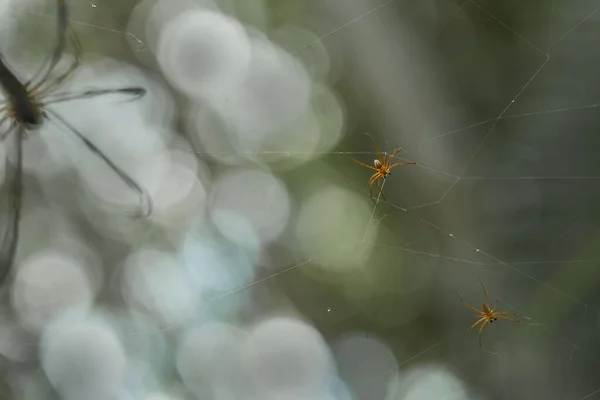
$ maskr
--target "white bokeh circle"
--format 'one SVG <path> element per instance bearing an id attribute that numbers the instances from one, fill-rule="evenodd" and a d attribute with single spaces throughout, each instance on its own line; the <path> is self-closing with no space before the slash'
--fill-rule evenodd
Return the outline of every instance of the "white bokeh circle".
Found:
<path id="1" fill-rule="evenodd" d="M 234 170 L 219 178 L 215 183 L 211 194 L 210 209 L 211 218 L 221 233 L 229 239 L 244 246 L 253 245 L 257 239 L 263 243 L 272 241 L 279 237 L 287 225 L 291 212 L 291 199 L 283 182 L 268 172 L 260 170 Z"/>
<path id="2" fill-rule="evenodd" d="M 157 57 L 159 64 L 165 75 L 173 85 L 187 95 L 195 98 L 216 97 L 223 96 L 236 86 L 245 76 L 251 57 L 249 40 L 244 29 L 238 21 L 213 10 L 203 9 L 194 9 L 178 15 L 165 24 L 159 38 L 157 49 Z"/>
<path id="3" fill-rule="evenodd" d="M 126 363 L 126 354 L 119 338 L 111 327 L 106 324 L 91 320 L 72 320 L 66 318 L 45 332 L 42 342 L 41 358 L 44 371 L 52 384 L 63 398 L 71 400 L 84 398 L 96 400 L 111 398 L 121 389 Z"/>
<path id="4" fill-rule="evenodd" d="M 16 276 L 11 293 L 12 306 L 22 323 L 28 328 L 34 331 L 40 330 L 49 322 L 61 314 L 73 308 L 88 309 L 93 303 L 97 286 L 91 281 L 92 275 L 86 271 L 86 266 L 84 262 L 67 253 L 50 250 L 35 253 L 22 262 Z"/>
<path id="5" fill-rule="evenodd" d="M 317 330 L 311 326 L 299 320 L 287 317 L 276 317 L 264 321 L 253 327 L 249 332 L 244 345 L 243 356 L 243 364 L 252 381 L 259 398 L 285 395 L 292 396 L 309 396 L 322 393 L 327 387 L 330 376 L 330 357 L 327 345 Z"/>

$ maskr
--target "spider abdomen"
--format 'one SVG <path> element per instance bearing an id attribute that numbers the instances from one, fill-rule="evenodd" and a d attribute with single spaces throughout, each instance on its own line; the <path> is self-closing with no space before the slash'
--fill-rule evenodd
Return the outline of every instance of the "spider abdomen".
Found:
<path id="1" fill-rule="evenodd" d="M 0 85 L 5 93 L 9 102 L 7 110 L 9 114 L 16 122 L 21 123 L 28 127 L 34 127 L 39 125 L 43 122 L 42 113 L 40 106 L 36 101 L 34 94 L 29 91 L 17 78 L 7 66 L 0 62 Z"/>
<path id="2" fill-rule="evenodd" d="M 43 120 L 41 111 L 39 105 L 30 99 L 29 96 L 25 96 L 17 98 L 13 98 L 10 106 L 13 116 L 18 122 L 23 124 L 30 128 L 36 127 L 42 124 Z"/>

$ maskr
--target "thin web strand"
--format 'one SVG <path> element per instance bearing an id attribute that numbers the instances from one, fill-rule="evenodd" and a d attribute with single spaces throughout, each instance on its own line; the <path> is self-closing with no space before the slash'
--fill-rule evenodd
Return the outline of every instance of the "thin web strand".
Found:
<path id="1" fill-rule="evenodd" d="M 279 271 L 257 280 L 227 292 L 213 296 L 201 302 L 189 309 L 179 321 L 162 328 L 133 332 L 128 333 L 133 336 L 138 335 L 153 334 L 160 333 L 183 327 L 190 317 L 200 309 L 215 302 L 241 292 L 270 280 L 276 277 L 287 273 L 311 263 L 315 260 L 340 252 L 347 249 L 350 249 L 363 244 L 361 240 L 360 242 L 353 243 L 341 246 L 331 251 L 325 252 Z"/>
<path id="2" fill-rule="evenodd" d="M 517 313 L 519 317 L 528 321 L 527 325 L 540 328 L 545 331 L 551 334 L 555 339 L 563 342 L 572 348 L 573 352 L 577 351 L 579 353 L 600 364 L 600 361 L 590 353 L 585 351 L 576 344 L 559 335 L 551 329 L 523 313 L 523 312 L 506 301 L 502 298 L 498 298 L 498 300 Z M 436 342 L 407 359 L 401 363 L 378 375 L 371 380 L 369 384 L 373 384 L 385 378 L 395 372 L 399 370 L 405 365 L 411 362 L 437 347 L 443 343 L 452 341 L 458 336 L 468 334 L 469 330 L 457 329 L 454 333 L 450 334 L 448 338 Z M 598 390 L 579 400 L 586 399 L 597 393 L 600 393 L 600 388 Z M 481 349 L 485 352 L 492 355 L 500 355 L 500 353 L 492 352 L 485 349 Z"/>
<path id="3" fill-rule="evenodd" d="M 564 34 L 558 38 L 558 39 L 553 42 L 551 48 L 554 48 L 557 44 L 563 40 L 571 34 L 589 19 L 595 15 L 599 10 L 600 12 L 600 6 L 598 6 L 589 14 L 577 23 Z"/>
<path id="4" fill-rule="evenodd" d="M 499 298 L 500 302 L 504 303 L 508 307 L 512 309 L 516 312 L 521 316 L 533 322 L 536 326 L 549 333 L 557 340 L 562 341 L 574 350 L 590 359 L 595 362 L 600 364 L 600 360 L 589 352 L 587 352 L 575 343 L 568 340 L 561 336 L 553 330 L 549 328 L 543 324 L 530 317 L 525 315 L 520 309 L 514 306 L 503 299 Z"/>
<path id="5" fill-rule="evenodd" d="M 365 243 L 369 232 L 369 230 L 373 221 L 375 213 L 381 197 L 387 179 L 385 178 L 384 178 L 376 200 L 375 204 L 371 213 L 370 216 L 365 232 L 363 236 L 362 243 Z"/>
<path id="6" fill-rule="evenodd" d="M 87 23 L 89 22 L 80 21 L 69 18 L 69 25 L 77 25 L 85 27 L 99 30 L 111 33 L 118 34 L 131 37 L 135 41 L 138 43 L 137 50 L 140 51 L 145 51 L 147 48 L 147 44 L 136 36 L 136 35 L 128 31 L 123 28 L 119 29 L 110 28 L 95 24 Z M 49 19 L 55 19 L 55 15 L 50 15 L 36 12 L 32 11 L 26 11 L 26 13 L 30 15 L 34 15 L 38 17 Z M 120 26 L 116 22 L 112 17 L 108 16 L 110 18 L 114 21 L 117 26 Z M 90 6 L 93 3 L 89 2 Z"/>
<path id="7" fill-rule="evenodd" d="M 214 296 L 194 306 L 186 312 L 183 318 L 178 322 L 158 329 L 135 332 L 131 332 L 130 335 L 135 335 L 159 333 L 168 331 L 179 328 L 187 322 L 191 316 L 201 308 L 214 302 L 243 291 L 252 287 L 258 285 L 278 276 L 284 274 L 311 263 L 316 259 L 337 253 L 348 248 L 352 248 L 365 243 L 370 227 L 375 220 L 374 215 L 380 200 L 385 182 L 385 179 L 378 194 L 377 199 L 370 216 L 363 238 L 360 242 L 349 245 L 342 246 L 335 249 L 293 265 L 289 267 L 247 284 L 235 289 L 219 295 Z M 410 241 L 409 243 L 403 246 L 410 246 Z"/>
<path id="8" fill-rule="evenodd" d="M 387 0 L 387 1 L 377 6 L 376 6 L 355 18 L 345 23 L 323 35 L 315 39 L 303 46 L 297 49 L 294 54 L 298 53 L 308 48 L 314 44 L 320 42 L 330 36 L 357 22 L 376 11 L 396 1 L 397 0 Z"/>
<path id="9" fill-rule="evenodd" d="M 490 136 L 498 122 L 519 97 L 526 89 L 545 66 L 549 60 L 547 57 L 546 59 L 533 75 L 529 79 L 513 98 L 507 105 L 496 119 L 484 137 L 480 142 L 475 151 L 474 151 L 458 176 L 442 195 L 439 199 L 425 204 L 408 208 L 410 210 L 418 209 L 434 205 L 441 203 L 452 190 L 460 180 L 469 167 L 471 163 L 483 146 L 488 138 Z"/>
<path id="10" fill-rule="evenodd" d="M 515 115 L 504 115 L 516 99 L 526 88 L 529 84 L 547 63 L 549 59 L 547 59 L 529 81 L 513 99 L 502 112 L 499 117 L 478 123 L 462 129 L 462 130 L 489 122 L 494 122 L 492 127 L 476 151 L 472 155 L 470 161 L 474 158 L 481 147 L 499 120 L 510 118 L 516 118 L 562 112 L 577 110 L 581 110 L 587 108 L 596 108 L 600 103 L 591 105 L 551 110 Z M 463 242 L 471 247 L 477 252 L 485 255 L 495 261 L 489 265 L 502 265 L 511 269 L 543 285 L 581 305 L 587 310 L 588 305 L 583 302 L 536 278 L 531 276 L 501 260 L 465 242 Z M 218 297 L 223 298 L 229 295 L 244 289 L 261 283 L 273 277 L 290 271 L 311 262 L 312 258 L 276 273 L 224 295 Z M 596 179 L 596 177 L 507 177 L 511 179 Z M 421 351 L 398 366 L 394 370 L 428 352 L 444 342 L 444 339 Z M 600 7 L 599 7 L 577 24 L 564 35 L 554 42 L 554 45 L 571 33 L 579 26 L 592 16 Z M 426 223 L 451 237 L 456 239 L 454 235 L 445 231 L 434 224 L 421 218 L 422 222 Z M 373 154 L 373 152 L 332 152 L 322 154 Z M 561 262 L 591 262 L 592 260 L 564 260 L 559 261 L 546 261 L 538 263 Z M 323 36 L 326 37 L 357 21 L 360 17 Z M 469 162 L 458 177 L 457 181 L 461 179 L 467 179 L 470 177 L 463 177 L 464 173 L 470 162 Z M 567 342 L 573 349 L 586 353 L 573 343 Z M 431 256 L 440 256 L 435 254 L 419 252 L 419 254 Z M 581 399 L 587 399 L 600 391 L 599 390 Z M 492 179 L 494 178 L 476 177 L 472 177 L 472 179 Z M 397 206 L 392 206 L 406 212 L 407 209 Z M 254 154 L 268 154 L 268 152 L 257 152 Z M 425 139 L 428 140 L 433 140 L 441 136 Z M 404 248 L 403 251 L 411 251 L 410 249 Z M 457 261 L 465 262 L 465 260 L 455 259 Z M 537 262 L 522 262 L 531 264 Z M 443 135 L 453 134 L 454 131 Z M 384 6 L 392 2 L 389 0 Z M 375 10 L 372 10 L 364 15 L 366 15 Z M 457 183 L 455 182 L 449 189 Z M 373 213 L 370 220 L 372 222 Z M 551 39 L 551 30 L 549 36 Z M 294 152 L 285 152 L 289 154 Z M 380 8 L 382 5 L 375 8 Z"/>
<path id="11" fill-rule="evenodd" d="M 470 248 L 474 251 L 483 255 L 509 269 L 514 271 L 527 278 L 561 295 L 582 306 L 589 306 L 586 303 L 551 285 L 541 280 L 498 258 L 492 255 L 464 240 L 457 238 L 454 234 L 423 218 L 411 214 L 413 213 L 407 213 L 408 209 L 403 208 L 390 203 L 391 207 L 404 211 L 408 215 L 410 215 L 424 223 L 430 226 L 434 229 L 456 240 L 462 244 Z"/>
<path id="12" fill-rule="evenodd" d="M 301 263 L 296 264 L 293 266 L 264 278 L 257 281 L 248 285 L 246 285 L 233 291 L 226 294 L 219 296 L 214 297 L 216 298 L 223 298 L 252 286 L 262 283 L 267 280 L 271 278 L 282 274 L 304 265 L 313 261 L 313 257 Z M 444 340 L 438 342 L 418 353 L 414 356 L 410 358 L 394 369 L 396 369 L 405 364 L 417 358 L 441 344 Z M 588 19 L 600 9 L 600 6 L 585 18 L 581 21 L 564 35 L 555 42 L 556 43 L 561 40 L 569 34 L 580 25 Z M 510 267 L 507 263 L 503 262 L 500 260 L 495 258 L 484 252 L 481 253 L 495 260 L 496 260 L 496 264 L 503 265 Z M 514 116 L 503 116 L 501 113 L 501 116 L 494 119 L 494 126 L 490 130 L 489 134 L 499 119 L 510 118 Z M 127 32 L 122 32 L 88 24 L 86 25 L 110 31 L 128 34 Z M 543 178 L 545 177 L 514 177 L 517 179 L 534 179 Z M 580 400 L 586 399 L 592 396 L 600 391 L 600 389 L 583 398 Z M 373 213 L 371 216 L 369 223 L 367 227 L 367 231 L 368 233 L 369 226 L 372 222 L 375 209 L 375 207 Z M 571 177 L 571 179 L 579 179 L 594 178 L 596 177 Z M 571 343 L 567 342 L 571 346 L 579 351 L 584 352 L 575 345 Z M 507 107 L 503 112 L 503 115 L 514 101 L 514 99 Z M 588 305 L 584 303 L 577 301 L 581 304 L 586 307 L 585 310 L 587 310 Z M 555 177 L 561 179 L 569 179 L 569 177 Z M 540 112 L 536 113 L 532 113 L 531 115 L 539 115 L 542 113 Z M 422 219 L 421 219 L 422 221 L 428 223 L 429 225 L 436 226 Z M 458 179 L 468 179 L 466 178 L 461 178 L 462 174 L 458 176 Z M 403 208 L 399 207 L 403 212 L 408 210 Z M 345 246 L 338 248 L 338 252 L 345 247 Z M 455 238 L 453 234 L 448 234 L 450 237 Z M 587 106 L 595 108 L 599 105 Z M 474 247 L 473 247 L 478 253 L 480 250 Z M 542 283 L 552 288 L 553 287 L 543 282 Z M 474 157 L 478 150 L 477 149 L 472 158 Z M 386 4 L 391 2 L 393 0 L 389 0 Z M 539 283 L 540 281 L 535 278 L 532 279 L 537 280 Z M 362 154 L 371 154 L 363 152 Z M 560 111 L 551 111 L 554 112 L 562 112 Z M 494 179 L 492 178 L 483 178 L 486 179 Z M 551 329 L 547 331 L 552 332 Z M 477 180 L 477 177 L 473 178 Z M 576 299 L 570 298 L 576 301 Z M 76 23 L 78 21 L 73 21 Z M 486 122 L 491 122 L 490 120 Z M 526 274 L 526 276 L 531 277 Z M 553 177 L 549 177 L 550 179 Z"/>
<path id="13" fill-rule="evenodd" d="M 534 111 L 525 113 L 504 115 L 505 116 L 491 118 L 433 136 L 403 146 L 404 150 L 424 144 L 444 137 L 463 132 L 467 130 L 499 120 L 523 118 L 550 114 L 593 109 L 600 107 L 600 103 L 539 111 Z M 324 152 L 302 151 L 218 151 L 212 152 L 202 151 L 198 151 L 188 147 L 179 147 L 182 149 L 200 155 L 246 155 L 250 156 L 257 155 L 285 155 L 289 156 L 296 155 L 313 155 L 317 156 L 336 155 L 376 155 L 375 151 L 338 151 Z M 398 155 L 393 159 L 401 159 Z"/>
<path id="14" fill-rule="evenodd" d="M 545 52 L 522 35 L 517 32 L 484 8 L 479 4 L 473 0 L 468 0 L 470 3 L 483 12 L 498 23 L 509 31 L 518 38 L 526 43 L 542 55 L 547 57 L 549 53 Z"/>
<path id="15" fill-rule="evenodd" d="M 552 47 L 553 33 L 554 20 L 555 10 L 555 4 L 556 0 L 552 0 L 551 12 L 549 18 L 548 22 L 549 26 L 548 33 L 548 39 L 547 43 L 548 49 L 547 54 L 548 52 L 548 56 L 551 56 Z"/>

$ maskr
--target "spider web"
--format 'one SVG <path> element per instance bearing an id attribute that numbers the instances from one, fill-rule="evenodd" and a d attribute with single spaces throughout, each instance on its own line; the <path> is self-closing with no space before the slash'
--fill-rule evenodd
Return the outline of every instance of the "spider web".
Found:
<path id="1" fill-rule="evenodd" d="M 365 398 L 376 398 L 383 384 L 402 367 L 416 361 L 439 360 L 458 365 L 465 353 L 480 364 L 501 364 L 518 370 L 517 376 L 505 373 L 505 382 L 527 379 L 532 393 L 557 395 L 557 386 L 547 385 L 551 380 L 562 386 L 562 397 L 589 399 L 600 393 L 589 372 L 597 367 L 600 360 L 597 351 L 597 303 L 594 292 L 598 258 L 590 238 L 597 230 L 594 202 L 598 199 L 595 187 L 600 177 L 584 145 L 593 146 L 594 110 L 600 106 L 593 88 L 593 75 L 574 76 L 580 91 L 568 96 L 551 96 L 563 90 L 556 75 L 572 60 L 560 52 L 584 42 L 575 55 L 595 51 L 584 35 L 600 8 L 591 2 L 580 2 L 572 21 L 559 20 L 561 1 L 547 2 L 544 29 L 519 33 L 492 2 L 465 0 L 445 16 L 440 31 L 452 29 L 460 12 L 467 12 L 483 24 L 496 25 L 495 34 L 513 38 L 517 43 L 505 57 L 507 63 L 525 60 L 514 85 L 485 99 L 493 104 L 475 114 L 490 116 L 465 123 L 448 122 L 456 127 L 433 133 L 373 135 L 387 154 L 400 145 L 405 149 L 396 158 L 420 162 L 419 166 L 399 167 L 383 185 L 389 203 L 384 204 L 379 193 L 358 242 L 340 244 L 325 253 L 302 259 L 250 283 L 211 298 L 194 307 L 179 323 L 155 330 L 142 330 L 132 335 L 160 333 L 182 328 L 200 309 L 275 280 L 296 282 L 299 272 L 332 255 L 371 243 L 374 249 L 368 263 L 376 270 L 387 263 L 401 274 L 427 273 L 438 287 L 430 295 L 438 305 L 437 310 L 425 312 L 441 332 L 434 338 L 429 333 L 412 341 L 411 349 L 393 370 L 373 371 L 372 377 L 357 390 Z M 371 127 L 353 129 L 355 147 L 345 142 L 339 147 L 347 149 L 321 153 L 320 166 L 352 190 L 367 196 L 369 171 L 351 163 L 354 156 L 369 164 L 376 155 L 371 140 L 362 132 L 375 130 Z M 486 328 L 483 338 L 485 348 L 495 356 L 479 352 L 475 332 L 465 333 L 473 313 L 461 305 L 454 292 L 459 291 L 466 302 L 476 306 L 484 300 L 477 276 L 486 284 L 492 303 L 499 297 L 500 309 L 518 312 L 524 320 L 520 326 L 509 322 Z M 332 40 L 369 18 L 379 18 L 399 2 L 391 0 L 370 7 L 298 49 L 299 53 L 322 41 Z M 109 22 L 98 24 L 78 23 L 76 17 L 70 23 L 129 37 L 143 47 L 144 43 L 108 13 Z M 544 355 L 548 368 L 531 374 L 519 368 L 519 353 L 529 348 L 531 357 Z M 320 311 L 328 317 L 331 333 L 345 329 L 339 317 L 343 312 L 319 298 Z M 438 146 L 447 146 L 455 152 L 453 160 L 436 160 Z M 479 384 L 499 383 L 488 368 Z M 572 70 L 589 68 L 590 61 L 582 57 Z M 404 294 L 393 299 L 411 302 L 412 296 Z M 534 18 L 524 10 L 520 17 L 526 22 Z M 572 128 L 575 119 L 583 128 Z M 389 131 L 383 122 L 378 131 Z"/>
<path id="2" fill-rule="evenodd" d="M 91 45 L 99 45 L 102 41 L 85 40 L 88 37 L 99 37 L 106 39 L 113 37 L 119 40 L 125 38 L 135 52 L 143 52 L 147 50 L 147 44 L 126 27 L 126 18 L 134 5 L 133 1 L 121 1 L 118 6 L 114 5 L 108 6 L 107 2 L 102 0 L 86 0 L 82 2 L 72 2 L 69 6 L 69 19 L 71 27 L 84 39 L 87 48 Z M 49 27 L 54 27 L 56 20 L 56 6 L 54 2 L 41 2 L 34 0 L 19 3 L 17 7 L 9 8 L 6 12 L 17 19 L 20 26 L 26 25 L 41 26 L 46 33 Z M 112 41 L 112 47 L 101 49 L 105 52 L 114 52 L 118 42 Z M 40 35 L 38 31 L 31 30 L 36 34 L 37 41 L 44 41 L 48 35 Z M 27 38 L 11 37 L 15 41 L 28 40 Z M 56 38 L 47 38 L 53 40 Z"/>
<path id="3" fill-rule="evenodd" d="M 593 4 L 578 4 L 580 14 L 572 21 L 557 21 L 558 7 L 568 7 L 553 1 L 546 5 L 546 23 L 542 32 L 519 33 L 500 15 L 501 9 L 490 2 L 466 0 L 444 19 L 442 30 L 451 29 L 457 13 L 466 11 L 483 24 L 494 24 L 496 34 L 514 38 L 517 44 L 506 57 L 509 64 L 523 59 L 525 66 L 513 85 L 501 93 L 492 93 L 495 111 L 489 117 L 430 135 L 419 132 L 415 140 L 388 135 L 384 141 L 375 137 L 388 154 L 400 145 L 405 149 L 396 158 L 420 162 L 419 167 L 400 167 L 383 183 L 390 203 L 384 205 L 378 195 L 360 241 L 341 245 L 326 253 L 302 260 L 252 282 L 198 304 L 181 322 L 153 331 L 164 332 L 179 328 L 201 308 L 277 279 L 295 281 L 298 277 L 283 277 L 308 268 L 321 259 L 366 243 L 377 227 L 386 226 L 391 235 L 378 234 L 373 240 L 374 252 L 368 263 L 374 268 L 401 258 L 403 271 L 425 269 L 438 283 L 438 292 L 430 294 L 444 305 L 431 318 L 444 321 L 443 333 L 436 338 L 414 339 L 414 348 L 422 348 L 407 355 L 393 370 L 374 371 L 372 379 L 357 391 L 365 398 L 377 398 L 378 386 L 405 365 L 418 360 L 442 359 L 450 363 L 456 362 L 466 351 L 471 358 L 479 352 L 474 334 L 464 334 L 472 313 L 460 304 L 453 292 L 460 291 L 467 302 L 476 305 L 484 299 L 477 278 L 486 283 L 492 301 L 499 295 L 500 308 L 519 313 L 524 321 L 520 326 L 495 327 L 484 332 L 484 345 L 496 358 L 483 358 L 482 363 L 504 363 L 518 370 L 518 375 L 504 379 L 521 381 L 525 370 L 518 368 L 519 354 L 529 348 L 531 357 L 545 355 L 549 366 L 538 380 L 529 375 L 531 393 L 586 399 L 594 397 L 600 390 L 590 381 L 583 383 L 584 389 L 575 390 L 575 383 L 586 381 L 574 372 L 596 368 L 599 361 L 592 336 L 596 329 L 597 305 L 592 293 L 597 261 L 594 250 L 580 246 L 595 227 L 592 204 L 596 199 L 594 188 L 600 176 L 593 174 L 594 166 L 584 162 L 569 164 L 573 155 L 568 146 L 578 132 L 563 125 L 575 118 L 581 118 L 592 123 L 594 110 L 600 105 L 593 94 L 575 94 L 576 103 L 548 94 L 560 80 L 555 77 L 565 63 L 561 50 L 579 42 L 581 33 L 600 9 Z M 336 164 L 331 173 L 350 187 L 367 195 L 366 181 L 369 171 L 356 166 L 336 167 L 356 157 L 367 163 L 376 156 L 372 142 L 356 128 L 354 132 L 360 151 L 343 150 L 321 153 L 322 158 Z M 331 39 L 335 48 L 335 38 L 367 18 L 380 18 L 396 1 L 386 1 L 372 7 L 297 49 L 302 52 L 316 43 Z M 450 166 L 435 160 L 435 150 L 427 151 L 427 146 L 448 146 L 458 154 L 456 163 Z M 337 307 L 319 302 L 330 317 L 332 326 L 340 325 Z M 295 155 L 294 151 L 281 152 L 245 152 L 254 155 L 279 154 Z M 556 387 L 548 388 L 547 381 L 559 381 L 563 388 L 559 396 Z M 561 196 L 561 191 L 575 192 L 574 196 Z M 495 378 L 484 375 L 482 385 Z M 199 152 L 201 156 L 226 154 Z M 541 219 L 540 213 L 550 216 L 548 221 Z M 502 139 L 511 135 L 512 145 Z M 553 148 L 552 139 L 562 144 Z M 396 298 L 410 301 L 410 295 Z M 523 11 L 525 21 L 532 16 Z"/>
<path id="4" fill-rule="evenodd" d="M 599 361 L 587 334 L 581 334 L 596 325 L 586 319 L 596 308 L 576 295 L 578 286 L 573 277 L 579 275 L 588 276 L 593 275 L 594 258 L 563 259 L 553 258 L 554 253 L 563 254 L 551 248 L 572 237 L 578 238 L 574 243 L 581 244 L 584 239 L 579 240 L 583 224 L 593 224 L 590 211 L 574 212 L 582 204 L 570 199 L 568 205 L 553 204 L 561 215 L 547 227 L 532 229 L 531 235 L 545 235 L 546 239 L 536 240 L 523 234 L 517 241 L 513 239 L 518 229 L 509 230 L 504 236 L 495 232 L 499 224 L 506 229 L 506 224 L 495 218 L 490 218 L 490 212 L 496 212 L 506 219 L 502 210 L 504 197 L 495 202 L 491 198 L 482 202 L 498 208 L 481 213 L 479 205 L 460 195 L 476 186 L 502 197 L 501 185 L 508 186 L 511 195 L 518 195 L 513 187 L 526 189 L 533 182 L 547 192 L 550 197 L 562 197 L 557 190 L 567 187 L 580 193 L 588 191 L 599 177 L 593 174 L 566 173 L 561 171 L 585 171 L 594 167 L 574 168 L 553 168 L 551 160 L 532 168 L 514 168 L 514 152 L 505 151 L 502 155 L 510 160 L 486 160 L 485 151 L 493 153 L 494 146 L 504 145 L 496 136 L 514 131 L 523 136 L 513 140 L 527 142 L 532 130 L 544 130 L 544 134 L 535 134 L 535 140 L 547 140 L 548 136 L 559 136 L 561 132 L 548 127 L 548 118 L 556 118 L 557 123 L 567 113 L 596 109 L 598 104 L 592 102 L 577 106 L 546 108 L 538 104 L 551 101 L 535 98 L 536 83 L 552 74 L 552 53 L 560 53 L 560 46 L 597 12 L 598 8 L 592 9 L 573 25 L 553 38 L 553 24 L 549 23 L 547 51 L 511 28 L 486 8 L 494 6 L 482 2 L 466 1 L 461 5 L 488 17 L 528 46 L 531 53 L 539 55 L 538 61 L 500 108 L 500 112 L 494 117 L 408 144 L 402 143 L 406 159 L 421 161 L 417 156 L 411 157 L 410 149 L 426 145 L 432 141 L 443 140 L 454 148 L 471 147 L 454 173 L 426 162 L 420 167 L 448 179 L 439 190 L 441 194 L 428 201 L 401 194 L 406 188 L 406 182 L 397 193 L 406 199 L 406 206 L 393 201 L 384 210 L 394 222 L 387 221 L 392 226 L 408 226 L 410 245 L 397 245 L 378 238 L 377 247 L 436 261 L 435 274 L 443 278 L 443 286 L 456 288 L 473 293 L 468 297 L 477 299 L 477 294 L 466 288 L 464 280 L 472 282 L 469 286 L 479 290 L 472 277 L 476 274 L 473 267 L 487 267 L 477 271 L 485 281 L 506 280 L 504 291 L 513 286 L 531 285 L 531 289 L 545 293 L 543 297 L 548 304 L 539 304 L 540 300 L 529 303 L 518 290 L 507 290 L 513 298 L 509 300 L 504 294 L 500 301 L 506 308 L 526 317 L 530 326 L 524 329 L 538 341 L 539 332 L 545 332 L 549 341 L 558 341 L 567 350 L 565 354 L 571 359 L 577 353 L 583 365 L 594 365 Z M 446 204 L 455 204 L 465 201 L 475 210 L 463 211 L 461 218 L 477 215 L 494 222 L 488 229 L 482 229 L 476 221 L 474 229 L 465 228 L 468 222 L 440 216 Z M 440 345 L 456 339 L 451 333 L 448 338 L 441 339 L 406 359 L 403 364 L 425 356 L 432 351 L 440 350 Z M 554 312 L 573 314 L 563 318 L 576 326 L 576 330 L 550 327 Z M 451 137 L 470 132 L 476 132 L 461 146 L 445 140 Z M 536 251 L 527 250 L 518 258 L 520 241 L 533 242 Z M 507 251 L 498 249 L 493 242 L 500 240 L 518 248 Z M 414 172 L 402 172 L 401 181 L 427 179 L 426 174 L 410 179 Z M 414 226 L 439 240 L 419 239 Z M 428 243 L 443 243 L 444 251 L 433 249 Z M 555 12 L 556 4 L 552 3 L 549 14 L 551 22 Z M 524 214 L 533 208 L 524 207 L 524 211 L 515 210 L 515 216 Z M 589 398 L 597 394 L 599 390 L 593 390 L 580 398 Z M 530 169 L 541 171 L 539 175 L 527 174 Z M 386 371 L 374 380 L 381 379 L 393 371 Z M 563 370 L 555 375 L 564 378 Z M 562 277 L 551 279 L 552 274 Z M 491 277 L 486 279 L 483 270 Z M 575 396 L 571 391 L 564 395 Z M 465 270 L 470 272 L 463 274 L 458 271 Z M 478 171 L 486 171 L 482 177 Z M 545 379 L 554 379 L 554 374 Z M 447 290 L 441 289 L 447 297 Z M 516 218 L 510 222 L 519 222 Z"/>

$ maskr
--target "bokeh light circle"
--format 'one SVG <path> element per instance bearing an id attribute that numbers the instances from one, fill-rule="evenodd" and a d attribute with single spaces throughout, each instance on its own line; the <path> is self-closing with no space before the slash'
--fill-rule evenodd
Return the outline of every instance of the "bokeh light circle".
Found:
<path id="1" fill-rule="evenodd" d="M 123 278 L 121 285 L 121 293 L 128 303 L 130 308 L 139 312 L 149 312 L 164 324 L 171 324 L 181 320 L 192 306 L 197 303 L 201 293 L 195 285 L 190 281 L 185 268 L 171 255 L 150 249 L 141 249 L 128 257 L 125 263 Z"/>
<path id="2" fill-rule="evenodd" d="M 283 183 L 268 172 L 259 170 L 234 170 L 221 177 L 215 183 L 211 194 L 210 211 L 213 222 L 224 236 L 237 243 L 247 246 L 255 243 L 256 239 L 263 243 L 275 240 L 285 229 L 291 213 L 291 200 Z"/>
<path id="3" fill-rule="evenodd" d="M 179 15 L 168 22 L 161 33 L 157 48 L 157 57 L 162 70 L 173 85 L 187 95 L 195 98 L 218 97 L 225 95 L 244 77 L 251 59 L 249 42 L 243 27 L 234 19 L 212 10 L 200 9 L 195 9 Z"/>
<path id="4" fill-rule="evenodd" d="M 111 398 L 121 389 L 126 363 L 126 357 L 124 349 L 115 331 L 107 324 L 96 321 L 85 319 L 78 320 L 66 318 L 58 322 L 50 329 L 45 332 L 42 342 L 42 366 L 48 378 L 57 391 L 67 400 L 84 399 L 96 400 Z"/>
<path id="5" fill-rule="evenodd" d="M 311 326 L 299 320 L 287 317 L 277 317 L 263 321 L 252 328 L 249 332 L 244 345 L 243 356 L 243 364 L 254 385 L 260 396 L 283 396 L 309 396 L 320 393 L 326 389 L 328 383 L 330 370 L 330 356 L 326 344 L 318 331 Z"/>
<path id="6" fill-rule="evenodd" d="M 241 398 L 248 390 L 247 382 L 244 382 L 243 375 L 240 364 L 243 338 L 243 332 L 236 327 L 222 323 L 210 323 L 193 329 L 186 333 L 179 346 L 177 358 L 177 369 L 184 382 L 199 398 L 210 397 L 219 393 L 223 396 L 229 394 L 223 398 Z"/>
<path id="7" fill-rule="evenodd" d="M 51 250 L 35 253 L 23 261 L 17 273 L 12 289 L 12 305 L 22 323 L 30 329 L 36 331 L 41 329 L 54 318 L 67 311 L 74 308 L 86 309 L 92 306 L 95 296 L 95 290 L 94 285 L 91 281 L 92 275 L 86 271 L 86 266 L 82 260 L 76 258 L 70 254 Z"/>
<path id="8" fill-rule="evenodd" d="M 373 235 L 368 235 L 368 230 L 376 230 L 371 221 L 372 208 L 356 193 L 336 186 L 326 186 L 316 191 L 301 205 L 296 225 L 296 235 L 306 257 L 311 257 L 315 254 L 321 254 L 316 261 L 322 268 L 333 270 L 346 270 L 356 268 L 363 268 L 372 248 Z"/>

